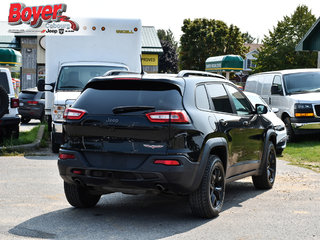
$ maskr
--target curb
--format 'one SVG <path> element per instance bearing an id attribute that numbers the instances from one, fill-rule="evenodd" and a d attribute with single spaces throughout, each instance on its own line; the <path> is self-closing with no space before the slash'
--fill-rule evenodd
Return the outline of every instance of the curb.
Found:
<path id="1" fill-rule="evenodd" d="M 0 150 L 28 150 L 39 147 L 42 137 L 43 137 L 44 129 L 45 126 L 44 125 L 40 125 L 37 135 L 37 136 L 34 142 L 33 143 L 20 145 L 4 147 L 0 147 Z"/>

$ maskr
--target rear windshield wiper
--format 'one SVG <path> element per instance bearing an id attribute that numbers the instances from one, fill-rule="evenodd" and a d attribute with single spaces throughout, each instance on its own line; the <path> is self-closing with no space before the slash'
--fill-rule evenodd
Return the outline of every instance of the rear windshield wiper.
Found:
<path id="1" fill-rule="evenodd" d="M 153 106 L 118 106 L 120 107 L 116 107 L 112 109 L 113 113 L 116 114 L 132 112 L 134 112 L 146 110 L 153 110 L 156 108 Z"/>

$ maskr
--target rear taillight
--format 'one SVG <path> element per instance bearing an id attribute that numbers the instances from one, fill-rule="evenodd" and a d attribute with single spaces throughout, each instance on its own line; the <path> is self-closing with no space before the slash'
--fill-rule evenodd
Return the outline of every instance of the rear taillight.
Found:
<path id="1" fill-rule="evenodd" d="M 147 113 L 146 115 L 148 119 L 150 122 L 165 123 L 169 122 L 176 123 L 189 123 L 189 119 L 185 111 L 182 111 L 179 110 L 175 111 L 167 111 L 155 112 Z"/>
<path id="2" fill-rule="evenodd" d="M 154 164 L 160 164 L 170 166 L 179 166 L 180 164 L 181 163 L 177 160 L 156 160 L 155 159 Z"/>
<path id="3" fill-rule="evenodd" d="M 36 101 L 28 101 L 26 102 L 30 105 L 36 105 L 40 102 Z"/>
<path id="4" fill-rule="evenodd" d="M 19 106 L 19 99 L 15 98 L 11 98 L 11 108 L 18 108 Z"/>
<path id="5" fill-rule="evenodd" d="M 67 120 L 77 120 L 81 119 L 84 115 L 86 113 L 88 113 L 84 110 L 72 108 L 67 108 L 64 113 L 63 118 Z"/>
<path id="6" fill-rule="evenodd" d="M 74 154 L 70 154 L 60 153 L 59 155 L 59 159 L 63 159 L 61 160 L 68 159 L 75 159 L 75 155 Z"/>

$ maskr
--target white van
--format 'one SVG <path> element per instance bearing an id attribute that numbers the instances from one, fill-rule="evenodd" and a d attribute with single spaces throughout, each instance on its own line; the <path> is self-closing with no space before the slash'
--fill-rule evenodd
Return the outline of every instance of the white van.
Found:
<path id="1" fill-rule="evenodd" d="M 320 69 L 295 69 L 293 70 L 284 70 L 255 74 L 248 77 L 245 87 L 245 91 L 256 93 L 262 97 L 273 109 L 276 113 L 278 117 L 284 121 L 286 125 L 289 141 L 293 141 L 297 134 L 304 134 L 320 132 Z"/>
<path id="2" fill-rule="evenodd" d="M 51 131 L 52 152 L 58 152 L 60 146 L 63 142 L 63 114 L 66 108 L 71 105 L 80 94 L 87 82 L 92 78 L 102 75 L 111 70 L 117 70 L 141 72 L 141 33 L 142 29 L 141 20 L 137 19 L 113 19 L 95 18 L 93 19 L 75 19 L 79 27 L 79 31 L 75 32 L 66 32 L 62 35 L 58 34 L 49 34 L 45 37 L 46 51 L 46 70 L 45 87 L 43 81 L 38 81 L 38 90 L 46 90 L 45 103 L 45 114 L 48 120 L 48 126 Z"/>

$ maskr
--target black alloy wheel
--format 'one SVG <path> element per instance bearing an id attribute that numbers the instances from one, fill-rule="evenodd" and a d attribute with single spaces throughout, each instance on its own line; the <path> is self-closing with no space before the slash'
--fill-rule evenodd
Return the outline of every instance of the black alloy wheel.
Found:
<path id="1" fill-rule="evenodd" d="M 265 149 L 263 160 L 262 158 L 261 174 L 257 176 L 252 176 L 253 183 L 256 188 L 259 189 L 270 189 L 272 188 L 275 181 L 276 173 L 276 151 L 273 143 L 269 141 L 267 144 L 266 151 Z"/>
<path id="2" fill-rule="evenodd" d="M 192 211 L 194 215 L 199 216 L 205 218 L 212 218 L 218 216 L 222 208 L 224 200 L 225 192 L 225 173 L 224 168 L 222 162 L 218 156 L 213 155 L 209 157 L 207 165 L 200 185 L 198 189 L 189 196 L 190 206 Z"/>
<path id="3" fill-rule="evenodd" d="M 217 165 L 216 165 L 211 175 L 210 188 L 210 198 L 212 206 L 212 207 L 216 209 L 217 208 L 222 204 L 224 196 L 224 187 L 225 187 L 223 169 L 222 169 Z"/>

